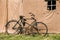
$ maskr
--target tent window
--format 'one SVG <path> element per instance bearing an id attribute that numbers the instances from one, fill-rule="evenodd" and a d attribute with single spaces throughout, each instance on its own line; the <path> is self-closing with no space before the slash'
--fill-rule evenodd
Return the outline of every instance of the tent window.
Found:
<path id="1" fill-rule="evenodd" d="M 47 0 L 47 9 L 50 10 L 55 10 L 56 8 L 56 0 Z"/>

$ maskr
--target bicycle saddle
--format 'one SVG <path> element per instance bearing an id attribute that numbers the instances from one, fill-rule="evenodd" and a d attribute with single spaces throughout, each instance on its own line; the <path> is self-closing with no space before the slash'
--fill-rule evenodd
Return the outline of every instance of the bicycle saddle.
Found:
<path id="1" fill-rule="evenodd" d="M 24 19 L 22 18 L 26 16 L 20 16 L 20 19 Z"/>

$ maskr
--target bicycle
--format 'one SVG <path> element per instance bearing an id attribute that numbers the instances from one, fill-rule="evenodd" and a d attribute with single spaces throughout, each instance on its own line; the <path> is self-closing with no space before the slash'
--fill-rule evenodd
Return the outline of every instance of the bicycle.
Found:
<path id="1" fill-rule="evenodd" d="M 37 20 L 35 19 L 35 15 L 33 13 L 29 13 L 31 15 L 31 18 L 24 18 L 25 16 L 20 16 L 20 19 L 18 21 L 17 20 L 12 20 L 7 22 L 7 24 L 6 24 L 6 28 L 7 29 L 6 32 L 8 32 L 9 33 L 9 30 L 12 33 L 12 30 L 14 30 L 13 33 L 16 33 L 19 34 L 20 33 L 21 34 L 25 33 L 25 34 L 32 34 L 32 35 L 39 34 L 43 36 L 46 36 L 47 33 L 48 33 L 48 28 L 47 28 L 47 25 L 44 23 L 43 22 L 37 22 Z M 33 20 L 33 22 L 30 24 L 26 22 L 27 20 Z M 27 27 L 24 26 L 28 25 Z M 10 30 L 11 30 L 11 31 Z"/>

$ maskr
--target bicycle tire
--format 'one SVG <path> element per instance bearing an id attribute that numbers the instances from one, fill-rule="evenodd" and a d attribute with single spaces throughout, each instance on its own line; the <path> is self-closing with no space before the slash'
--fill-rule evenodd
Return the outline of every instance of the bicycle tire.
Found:
<path id="1" fill-rule="evenodd" d="M 37 29 L 38 29 L 37 31 L 38 31 L 38 32 L 40 35 L 43 34 L 42 36 L 46 36 L 48 34 L 48 28 L 47 25 L 44 23 L 43 22 L 37 22 Z M 43 30 L 46 31 L 43 33 Z M 40 26 L 38 27 L 38 23 Z M 42 27 L 41 25 L 43 25 Z M 40 25 L 40 24 L 42 24 Z M 45 28 L 44 27 L 45 27 Z M 43 28 L 44 28 L 44 29 Z"/>
<path id="2" fill-rule="evenodd" d="M 17 20 L 11 20 L 7 22 L 5 26 L 6 27 L 6 31 L 8 34 L 14 34 L 15 32 L 12 31 L 17 31 L 17 29 L 15 30 L 11 28 L 11 26 L 13 27 L 16 24 L 17 25 L 20 26 L 20 24 L 17 22 Z M 14 25 L 10 23 L 16 23 Z M 11 29 L 9 29 L 10 27 Z M 11 24 L 11 26 L 10 25 Z M 17 24 L 16 24 L 17 23 Z M 13 25 L 13 26 L 12 25 Z M 10 32 L 9 32 L 10 31 Z"/>

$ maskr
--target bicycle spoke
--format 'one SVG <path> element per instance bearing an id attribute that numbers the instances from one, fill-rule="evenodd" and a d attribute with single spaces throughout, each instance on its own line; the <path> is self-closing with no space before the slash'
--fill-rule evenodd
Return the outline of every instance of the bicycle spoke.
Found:
<path id="1" fill-rule="evenodd" d="M 47 26 L 47 25 L 42 22 L 38 22 L 38 27 L 37 25 L 38 28 L 38 32 L 41 33 L 39 34 L 43 36 L 47 34 L 48 31 Z"/>
<path id="2" fill-rule="evenodd" d="M 14 34 L 17 29 L 20 25 L 17 23 L 17 21 L 14 20 L 14 21 L 12 20 L 12 21 L 10 21 L 7 23 L 7 26 L 8 28 L 7 28 L 7 31 L 8 33 Z M 14 27 L 14 30 L 13 27 Z M 16 24 L 17 23 L 17 24 Z M 15 26 L 15 27 L 14 27 Z"/>

